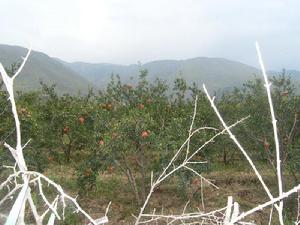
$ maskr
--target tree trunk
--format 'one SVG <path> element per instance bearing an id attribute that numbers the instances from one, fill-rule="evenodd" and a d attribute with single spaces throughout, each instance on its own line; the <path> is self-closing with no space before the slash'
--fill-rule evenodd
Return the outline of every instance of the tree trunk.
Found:
<path id="1" fill-rule="evenodd" d="M 145 168 L 144 151 L 142 147 L 141 149 L 140 161 L 140 165 L 141 181 L 141 190 L 142 200 L 145 201 L 146 197 L 146 175 Z"/>
<path id="2" fill-rule="evenodd" d="M 65 157 L 66 162 L 69 162 L 70 161 L 71 149 L 72 146 L 71 143 L 65 148 L 64 152 L 65 156 Z"/>
<path id="3" fill-rule="evenodd" d="M 138 190 L 136 183 L 135 177 L 133 175 L 130 169 L 127 169 L 126 174 L 127 177 L 133 192 L 134 192 L 135 198 L 138 205 L 141 205 L 141 201 Z"/>
<path id="4" fill-rule="evenodd" d="M 227 160 L 227 152 L 225 148 L 223 150 L 223 161 L 224 165 L 227 165 L 228 161 Z"/>
<path id="5" fill-rule="evenodd" d="M 136 180 L 133 174 L 131 167 L 130 167 L 124 154 L 122 154 L 122 160 L 123 158 L 125 168 L 120 165 L 120 163 L 118 163 L 115 159 L 115 162 L 122 170 L 125 174 L 130 185 L 133 193 L 135 197 L 137 205 L 141 205 L 141 201 L 139 193 L 136 182 Z"/>

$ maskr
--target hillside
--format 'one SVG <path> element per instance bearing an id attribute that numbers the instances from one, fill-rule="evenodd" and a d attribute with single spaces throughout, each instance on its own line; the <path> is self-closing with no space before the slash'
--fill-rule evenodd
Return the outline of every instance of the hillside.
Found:
<path id="1" fill-rule="evenodd" d="M 254 74 L 258 74 L 259 72 L 256 68 L 237 62 L 219 58 L 212 58 L 200 57 L 186 60 L 165 60 L 155 61 L 141 65 L 141 67 L 148 70 L 149 74 L 149 79 L 153 80 L 158 77 L 169 82 L 173 82 L 175 78 L 180 77 L 184 78 L 190 83 L 195 82 L 200 85 L 204 82 L 210 88 L 214 90 L 219 90 L 239 85 L 252 78 Z M 122 80 L 129 81 L 130 77 L 136 77 L 140 71 L 140 66 L 136 64 L 127 66 L 111 64 L 93 64 L 80 62 L 70 63 L 64 63 L 64 64 L 99 87 L 105 86 L 110 79 L 111 74 L 119 74 Z"/>
<path id="2" fill-rule="evenodd" d="M 172 84 L 175 78 L 179 77 L 184 78 L 190 85 L 193 81 L 199 85 L 206 84 L 210 90 L 219 91 L 230 89 L 235 86 L 239 86 L 248 80 L 253 78 L 255 74 L 260 76 L 260 71 L 254 67 L 238 62 L 220 58 L 213 58 L 201 57 L 184 60 L 163 60 L 155 61 L 143 64 L 121 65 L 105 63 L 99 63 L 95 64 L 91 63 L 79 62 L 69 63 L 57 58 L 52 58 L 45 54 L 33 50 L 23 71 L 16 81 L 16 90 L 28 91 L 40 88 L 40 81 L 50 84 L 56 84 L 57 93 L 64 93 L 75 94 L 79 91 L 85 94 L 90 86 L 96 89 L 105 88 L 111 78 L 111 74 L 118 74 L 124 82 L 135 83 L 137 77 L 141 68 L 148 70 L 149 74 L 148 78 L 151 82 L 157 77 L 168 82 L 168 84 Z M 25 56 L 27 51 L 25 48 L 21 47 L 5 45 L 0 45 L 0 60 L 7 68 L 13 63 L 21 61 L 21 56 Z M 299 89 L 300 79 L 300 72 L 295 70 L 288 70 L 287 72 L 292 78 L 297 88 Z M 279 74 L 274 71 L 269 74 Z"/>
<path id="3" fill-rule="evenodd" d="M 60 93 L 65 93 L 76 94 L 79 90 L 83 93 L 87 92 L 89 86 L 93 86 L 93 85 L 75 72 L 66 67 L 61 63 L 45 54 L 33 50 L 23 70 L 20 75 L 16 80 L 16 90 L 20 90 L 25 91 L 38 89 L 40 86 L 40 82 L 42 81 L 47 84 L 56 84 L 56 90 Z M 5 45 L 0 45 L 0 62 L 6 67 L 10 67 L 11 64 L 22 61 L 21 57 L 26 55 L 27 49 L 22 47 Z"/>

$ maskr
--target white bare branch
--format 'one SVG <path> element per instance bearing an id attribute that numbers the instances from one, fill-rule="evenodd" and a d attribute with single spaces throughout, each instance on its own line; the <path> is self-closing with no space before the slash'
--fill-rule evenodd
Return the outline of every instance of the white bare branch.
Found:
<path id="1" fill-rule="evenodd" d="M 73 203 L 76 209 L 76 211 L 81 213 L 94 225 L 106 223 L 108 222 L 107 214 L 108 208 L 107 209 L 104 217 L 95 220 L 86 212 L 82 209 L 76 200 L 65 193 L 61 186 L 57 184 L 42 174 L 34 171 L 28 171 L 26 163 L 23 154 L 23 148 L 26 147 L 30 140 L 22 146 L 21 131 L 20 122 L 17 110 L 14 94 L 14 80 L 20 73 L 24 67 L 29 57 L 31 50 L 29 50 L 21 65 L 12 77 L 8 76 L 2 64 L 0 62 L 0 73 L 5 86 L 8 93 L 14 119 L 15 123 L 16 139 L 16 147 L 13 147 L 7 143 L 3 144 L 11 153 L 16 163 L 18 170 L 13 166 L 13 173 L 9 175 L 5 181 L 0 184 L 0 190 L 7 186 L 9 192 L 0 200 L 0 205 L 12 196 L 15 192 L 21 188 L 24 189 L 27 184 L 26 194 L 22 195 L 22 203 L 21 201 L 22 206 L 17 206 L 18 202 L 14 204 L 15 209 L 18 209 L 19 214 L 8 217 L 8 223 L 11 224 L 9 221 L 17 220 L 19 224 L 24 224 L 25 212 L 25 205 L 28 200 L 29 204 L 37 225 L 42 225 L 43 218 L 44 218 L 48 211 L 50 211 L 59 219 L 61 219 L 56 207 L 58 200 L 58 196 L 51 204 L 48 200 L 43 191 L 42 183 L 42 179 L 55 188 L 60 195 L 63 211 L 62 215 L 63 219 L 66 206 L 65 199 L 67 199 Z M 37 209 L 32 199 L 31 190 L 29 184 L 38 182 L 39 192 L 47 207 L 46 210 L 42 216 L 38 215 Z M 23 183 L 18 183 L 18 181 L 23 180 Z M 11 186 L 15 185 L 11 190 Z"/>
<path id="2" fill-rule="evenodd" d="M 300 189 L 300 184 L 291 189 L 287 192 L 283 192 L 282 194 L 275 198 L 262 204 L 257 206 L 246 212 L 241 213 L 241 214 L 229 223 L 228 225 L 233 225 L 237 222 L 249 215 L 253 214 L 255 212 L 263 209 L 269 206 L 271 206 L 277 202 L 278 202 L 288 197 L 292 194 L 298 192 Z"/>
<path id="3" fill-rule="evenodd" d="M 141 224 L 145 222 L 139 220 L 144 216 L 144 211 L 156 187 L 158 186 L 165 180 L 179 170 L 183 168 L 190 170 L 198 176 L 204 181 L 211 185 L 215 188 L 219 188 L 218 187 L 198 173 L 195 170 L 188 166 L 189 163 L 194 164 L 196 161 L 192 161 L 195 155 L 210 143 L 214 141 L 214 139 L 226 132 L 226 129 L 219 132 L 212 137 L 208 140 L 191 154 L 189 154 L 190 151 L 189 146 L 190 140 L 195 133 L 201 130 L 216 130 L 215 128 L 207 127 L 198 128 L 192 132 L 193 127 L 196 115 L 197 107 L 196 98 L 194 110 L 191 125 L 189 131 L 189 135 L 185 141 L 177 151 L 166 167 L 164 168 L 162 172 L 154 182 L 151 182 L 150 190 L 138 216 L 137 215 L 135 225 Z M 179 156 L 183 149 L 187 144 L 187 148 L 185 158 L 180 164 L 175 166 L 174 163 Z M 229 127 L 229 129 L 244 121 L 247 117 L 238 121 Z M 170 169 L 172 165 L 174 169 Z"/>
<path id="4" fill-rule="evenodd" d="M 260 64 L 263 76 L 265 82 L 265 86 L 267 94 L 269 105 L 271 116 L 272 123 L 273 127 L 273 132 L 275 145 L 276 153 L 276 166 L 278 185 L 279 195 L 281 195 L 283 191 L 282 178 L 281 165 L 280 150 L 278 134 L 277 127 L 277 121 L 275 115 L 274 108 L 271 95 L 271 91 L 270 88 L 271 84 L 268 79 L 263 61 L 260 49 L 258 42 L 256 42 L 256 47 L 259 63 Z M 282 225 L 284 224 L 283 217 L 283 201 L 280 201 L 278 211 L 280 224 Z"/>
<path id="5" fill-rule="evenodd" d="M 273 195 L 271 193 L 269 189 L 265 183 L 261 175 L 254 164 L 252 160 L 247 153 L 243 147 L 239 142 L 235 136 L 231 131 L 225 122 L 217 108 L 215 104 L 213 99 L 209 94 L 204 84 L 203 83 L 203 88 L 206 95 L 215 113 L 219 119 L 223 126 L 226 130 L 230 137 L 242 153 L 243 154 L 255 173 L 255 174 L 261 183 L 264 189 L 271 200 L 273 199 Z"/>
<path id="6" fill-rule="evenodd" d="M 31 48 L 30 48 L 26 55 L 23 59 L 23 62 L 22 63 L 16 72 L 13 76 L 12 79 L 14 80 L 20 73 L 23 69 L 31 53 Z"/>

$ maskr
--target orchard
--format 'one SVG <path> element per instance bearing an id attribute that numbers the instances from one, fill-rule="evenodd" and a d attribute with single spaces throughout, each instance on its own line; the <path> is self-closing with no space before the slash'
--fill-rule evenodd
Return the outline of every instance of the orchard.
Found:
<path id="1" fill-rule="evenodd" d="M 42 82 L 40 91 L 25 93 L 18 93 L 17 102 L 22 128 L 23 138 L 32 140 L 24 153 L 30 170 L 49 171 L 58 166 L 66 166 L 74 172 L 78 189 L 79 198 L 85 198 L 92 193 L 99 191 L 102 175 L 117 177 L 122 177 L 126 182 L 132 205 L 141 206 L 146 199 L 148 191 L 152 183 L 152 177 L 158 175 L 162 165 L 166 165 L 186 139 L 191 130 L 190 123 L 194 108 L 194 97 L 198 96 L 199 113 L 193 120 L 195 127 L 212 126 L 217 130 L 207 130 L 203 132 L 197 132 L 190 140 L 188 148 L 192 151 L 209 139 L 222 129 L 203 92 L 195 84 L 189 85 L 184 79 L 176 79 L 172 85 L 158 79 L 149 83 L 147 79 L 147 70 L 141 70 L 139 78 L 133 84 L 123 83 L 119 76 L 113 76 L 105 90 L 96 93 L 92 90 L 85 96 L 58 95 L 55 90 L 55 86 L 48 86 Z M 242 143 L 250 149 L 250 154 L 261 165 L 275 167 L 275 147 L 272 139 L 271 124 L 267 122 L 267 102 L 265 97 L 262 80 L 256 79 L 246 83 L 243 87 L 224 93 L 216 98 L 215 103 L 226 120 L 233 123 L 236 117 L 251 115 L 247 122 L 234 129 Z M 279 136 L 280 140 L 283 170 L 290 175 L 292 182 L 297 183 L 299 179 L 300 151 L 300 134 L 299 125 L 300 99 L 289 77 L 283 72 L 281 76 L 273 78 L 274 87 L 272 92 L 278 117 Z M 235 149 L 234 144 L 226 137 L 220 136 L 215 144 L 208 146 L 204 151 L 200 151 L 195 154 L 195 159 L 207 162 L 203 164 L 196 164 L 192 167 L 200 173 L 209 173 L 234 166 L 244 168 L 240 162 L 243 157 L 241 153 Z M 202 182 L 192 171 L 187 170 L 178 172 L 174 181 L 178 192 L 183 200 L 194 198 L 203 201 L 200 193 Z M 5 106 L 8 97 L 4 91 L 0 91 L 0 104 L 4 110 L 2 119 L 0 123 L 0 139 L 14 143 L 14 136 L 11 130 L 13 126 L 13 118 L 9 116 L 9 111 Z M 0 156 L 3 164 L 9 164 L 13 159 L 3 148 Z M 183 163 L 185 159 L 182 155 L 177 158 L 179 163 Z"/>

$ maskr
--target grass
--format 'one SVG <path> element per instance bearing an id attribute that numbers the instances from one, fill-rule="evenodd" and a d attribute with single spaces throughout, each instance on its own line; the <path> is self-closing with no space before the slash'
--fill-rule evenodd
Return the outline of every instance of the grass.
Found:
<path id="1" fill-rule="evenodd" d="M 227 200 L 227 196 L 233 196 L 234 200 L 240 204 L 241 210 L 245 211 L 263 202 L 268 200 L 268 198 L 254 174 L 251 170 L 245 169 L 236 170 L 234 166 L 228 166 L 224 167 L 218 164 L 218 171 L 203 173 L 205 177 L 212 180 L 221 189 L 217 190 L 204 184 L 204 196 L 205 210 L 208 211 L 226 206 Z M 97 178 L 96 187 L 82 196 L 78 198 L 81 205 L 95 218 L 101 217 L 104 213 L 107 205 L 112 200 L 112 204 L 108 215 L 110 219 L 110 224 L 132 224 L 134 220 L 132 214 L 137 214 L 139 207 L 135 203 L 133 194 L 130 192 L 130 188 L 125 177 L 117 171 L 113 174 L 100 174 Z M 178 178 L 174 177 L 158 188 L 153 195 L 149 205 L 150 210 L 156 208 L 158 212 L 163 209 L 165 213 L 181 213 L 184 205 L 190 200 L 189 210 L 192 211 L 199 209 L 203 210 L 201 202 L 200 189 L 191 195 L 183 195 L 182 191 L 178 189 Z M 74 196 L 78 194 L 78 187 L 73 168 L 67 165 L 56 165 L 51 167 L 45 172 L 49 177 L 62 185 L 63 188 L 70 194 Z M 271 189 L 272 193 L 276 193 L 277 188 L 276 179 L 272 170 L 265 166 L 262 171 L 263 176 L 267 184 Z M 270 207 L 252 215 L 246 220 L 252 220 L 259 224 L 267 224 Z M 64 224 L 83 224 L 81 218 L 75 215 L 68 215 Z M 290 208 L 286 213 L 287 224 L 292 221 L 296 209 Z M 286 186 L 289 187 L 293 185 L 292 179 L 287 176 L 286 182 Z M 296 206 L 296 202 L 292 199 L 286 203 L 290 206 Z M 276 212 L 272 224 L 278 224 L 276 217 Z"/>
<path id="2" fill-rule="evenodd" d="M 205 211 L 209 211 L 226 206 L 228 196 L 233 196 L 234 200 L 238 202 L 242 211 L 245 211 L 255 206 L 268 200 L 268 198 L 255 175 L 251 170 L 248 165 L 243 164 L 233 165 L 224 165 L 220 163 L 211 164 L 210 171 L 201 174 L 219 187 L 219 191 L 205 184 L 203 191 L 204 195 Z M 139 207 L 136 203 L 126 178 L 118 170 L 114 170 L 114 173 L 110 174 L 106 172 L 102 173 L 97 176 L 96 184 L 93 189 L 78 196 L 78 200 L 81 206 L 90 214 L 95 218 L 101 217 L 105 212 L 107 204 L 112 200 L 112 204 L 108 215 L 110 220 L 109 224 L 125 225 L 129 224 L 133 224 L 134 220 L 132 214 L 137 215 Z M 203 209 L 201 196 L 199 187 L 195 189 L 192 184 L 189 184 L 185 194 L 179 187 L 179 176 L 173 176 L 173 178 L 169 179 L 162 185 L 156 189 L 149 203 L 147 211 L 155 209 L 159 212 L 163 209 L 165 213 L 181 213 L 186 202 L 191 201 L 187 208 L 190 212 Z M 79 187 L 76 178 L 74 166 L 70 164 L 62 165 L 51 163 L 44 174 L 61 185 L 68 194 L 74 197 L 78 194 Z M 276 177 L 273 170 L 265 164 L 257 164 L 266 183 L 270 188 L 272 193 L 276 196 L 277 188 Z M 82 216 L 73 213 L 74 208 L 68 206 L 65 221 L 58 224 L 63 225 L 78 225 L 87 223 Z M 295 219 L 296 205 L 296 196 L 293 196 L 285 202 L 286 207 L 285 214 L 286 224 L 293 224 L 291 220 Z M 259 224 L 267 224 L 269 215 L 270 207 L 252 215 L 246 220 L 250 221 L 252 220 Z M 286 189 L 291 188 L 294 184 L 293 179 L 285 173 L 286 181 L 285 179 Z M 57 195 L 44 184 L 44 192 L 53 198 Z M 35 203 L 41 203 L 39 195 L 33 195 Z M 276 212 L 274 209 L 273 224 L 278 224 Z M 4 170 L 1 176 L 2 178 L 6 174 Z"/>

